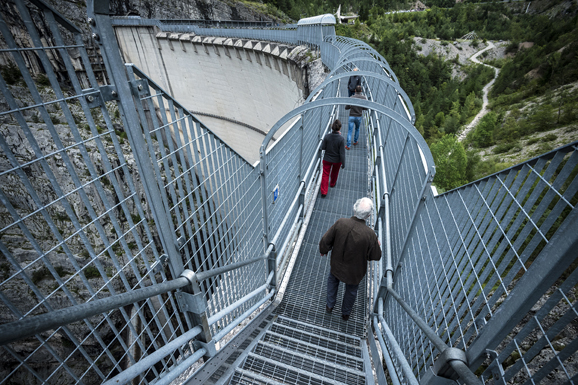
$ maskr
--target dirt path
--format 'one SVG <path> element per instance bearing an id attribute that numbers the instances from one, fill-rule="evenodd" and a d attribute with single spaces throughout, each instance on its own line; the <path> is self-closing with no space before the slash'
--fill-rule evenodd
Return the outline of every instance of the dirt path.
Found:
<path id="1" fill-rule="evenodd" d="M 483 102 L 481 111 L 475 116 L 471 123 L 467 125 L 465 129 L 458 135 L 458 141 L 463 141 L 472 128 L 476 126 L 482 117 L 488 112 L 487 108 L 488 102 L 488 94 L 490 89 L 493 85 L 499 73 L 499 69 L 495 67 L 482 63 L 477 59 L 480 54 L 495 47 L 492 42 L 487 42 L 489 43 L 487 47 L 477 52 L 477 53 L 470 57 L 470 60 L 477 64 L 481 64 L 494 69 L 495 73 L 494 77 L 483 89 Z"/>

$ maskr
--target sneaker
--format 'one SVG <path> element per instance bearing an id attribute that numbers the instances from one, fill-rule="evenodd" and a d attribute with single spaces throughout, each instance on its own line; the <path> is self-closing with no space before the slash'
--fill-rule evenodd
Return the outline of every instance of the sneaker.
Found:
<path id="1" fill-rule="evenodd" d="M 342 319 L 345 321 L 347 321 L 349 319 L 350 315 L 342 315 Z"/>
<path id="2" fill-rule="evenodd" d="M 321 198 L 325 198 L 327 195 L 328 194 L 321 194 Z"/>
<path id="3" fill-rule="evenodd" d="M 358 142 L 354 142 L 353 145 L 358 145 Z"/>
<path id="4" fill-rule="evenodd" d="M 328 313 L 332 313 L 333 309 L 334 308 L 329 308 L 326 304 L 326 312 Z"/>
<path id="5" fill-rule="evenodd" d="M 350 150 L 350 147 L 346 146 L 345 147 L 346 150 Z"/>

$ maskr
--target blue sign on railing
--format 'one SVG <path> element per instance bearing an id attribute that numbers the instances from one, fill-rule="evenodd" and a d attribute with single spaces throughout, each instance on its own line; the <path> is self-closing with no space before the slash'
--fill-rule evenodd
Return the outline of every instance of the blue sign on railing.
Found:
<path id="1" fill-rule="evenodd" d="M 275 203 L 279 196 L 279 185 L 277 184 L 274 189 L 273 192 L 273 203 Z"/>

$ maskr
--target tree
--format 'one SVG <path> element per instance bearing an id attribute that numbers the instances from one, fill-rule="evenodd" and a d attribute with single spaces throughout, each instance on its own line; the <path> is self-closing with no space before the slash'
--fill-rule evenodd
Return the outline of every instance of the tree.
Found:
<path id="1" fill-rule="evenodd" d="M 477 126 L 473 135 L 473 140 L 476 146 L 481 147 L 487 147 L 493 144 L 494 141 L 493 136 L 494 129 L 496 128 L 497 116 L 494 112 L 490 112 L 482 118 Z"/>
<path id="2" fill-rule="evenodd" d="M 463 146 L 457 139 L 455 135 L 448 134 L 443 136 L 440 140 L 432 144 L 430 147 L 436 167 L 436 174 L 433 183 L 438 187 L 446 191 L 460 186 L 466 183 L 466 176 L 467 160 L 465 150 Z"/>

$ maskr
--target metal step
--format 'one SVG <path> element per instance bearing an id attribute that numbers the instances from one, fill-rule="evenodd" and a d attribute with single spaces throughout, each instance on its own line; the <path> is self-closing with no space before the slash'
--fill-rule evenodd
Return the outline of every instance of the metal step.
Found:
<path id="1" fill-rule="evenodd" d="M 285 385 L 285 384 L 274 380 L 264 376 L 251 372 L 243 369 L 237 368 L 234 374 L 229 383 L 230 385 L 234 384 L 249 385 Z"/>
<path id="2" fill-rule="evenodd" d="M 278 346 L 300 354 L 304 354 L 308 356 L 314 357 L 334 364 L 361 371 L 364 371 L 364 366 L 363 359 L 355 357 L 351 355 L 338 352 L 336 349 L 330 349 L 299 340 L 294 339 L 274 332 L 267 332 L 262 339 L 263 342 Z"/>
<path id="3" fill-rule="evenodd" d="M 358 358 L 362 358 L 362 353 L 359 346 L 350 344 L 334 339 L 323 337 L 318 335 L 275 323 L 271 326 L 270 331 L 290 338 L 294 340 L 299 340 L 314 345 Z"/>
<path id="4" fill-rule="evenodd" d="M 288 318 L 281 315 L 277 317 L 276 323 L 317 335 L 330 339 L 335 339 L 346 343 L 355 346 L 360 346 L 361 339 L 359 337 L 333 330 L 289 318 Z"/>
<path id="5" fill-rule="evenodd" d="M 305 384 L 328 385 L 338 384 L 345 385 L 366 385 L 364 377 L 351 374 L 344 372 L 345 377 L 337 377 L 339 372 L 331 367 L 316 363 L 309 366 L 313 368 L 314 372 L 307 371 L 306 368 L 295 367 L 281 362 L 258 355 L 250 352 L 242 368 L 247 371 L 287 384 Z M 330 375 L 326 378 L 324 374 Z"/>
<path id="6" fill-rule="evenodd" d="M 365 383 L 365 372 L 320 359 L 312 356 L 301 354 L 286 348 L 265 342 L 261 341 L 255 346 L 254 354 L 271 360 L 280 362 L 284 364 L 310 373 L 314 373 L 323 377 L 343 382 L 347 384 L 354 384 Z"/>

